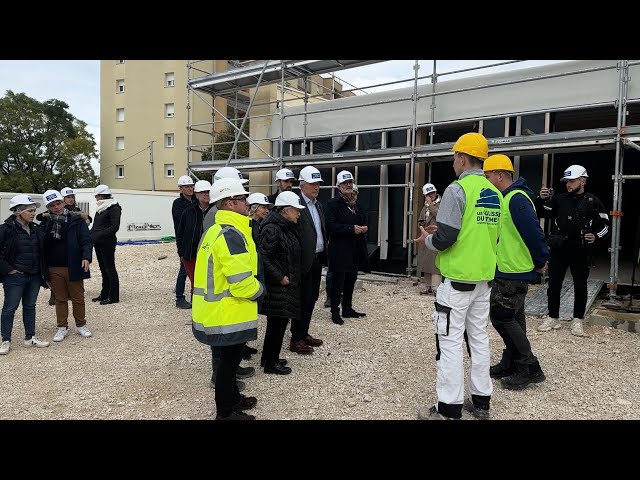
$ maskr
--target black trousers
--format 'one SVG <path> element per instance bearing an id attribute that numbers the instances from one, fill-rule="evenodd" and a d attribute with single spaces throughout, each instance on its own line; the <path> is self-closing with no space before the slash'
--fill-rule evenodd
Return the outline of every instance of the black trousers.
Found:
<path id="1" fill-rule="evenodd" d="M 233 408 L 241 399 L 238 387 L 236 381 L 236 372 L 241 361 L 245 342 L 239 344 L 224 346 L 220 346 L 220 359 L 218 365 L 215 383 L 215 401 L 218 415 L 223 416 L 227 416 L 232 413 Z"/>
<path id="2" fill-rule="evenodd" d="M 589 268 L 586 249 L 574 245 L 568 244 L 560 249 L 552 248 L 550 253 L 549 270 L 549 280 L 547 293 L 548 297 L 548 304 L 549 316 L 553 318 L 559 318 L 560 296 L 562 285 L 566 272 L 569 267 L 573 278 L 574 288 L 574 296 L 573 317 L 582 319 L 585 313 L 587 298 L 587 281 L 589 274 Z"/>
<path id="3" fill-rule="evenodd" d="M 339 313 L 340 309 L 340 304 L 342 301 L 342 306 L 343 312 L 352 309 L 352 302 L 354 287 L 358 276 L 358 272 L 333 271 L 332 273 L 330 299 L 331 303 L 331 314 Z"/>
<path id="4" fill-rule="evenodd" d="M 298 318 L 293 318 L 291 322 L 291 327 L 292 341 L 295 342 L 306 337 L 309 333 L 309 327 L 314 308 L 319 296 L 322 272 L 322 257 L 325 253 L 321 253 L 316 255 L 310 271 L 302 274 L 301 279 L 301 310 Z"/>
<path id="5" fill-rule="evenodd" d="M 102 285 L 100 297 L 104 299 L 109 298 L 113 300 L 119 301 L 119 279 L 115 264 L 115 256 L 116 242 L 98 245 L 94 246 L 96 253 L 102 278 Z"/>
<path id="6" fill-rule="evenodd" d="M 281 350 L 285 333 L 288 325 L 289 319 L 284 317 L 267 316 L 267 322 L 261 359 L 265 366 L 271 366 L 275 364 L 280 357 Z"/>
<path id="7" fill-rule="evenodd" d="M 501 278 L 495 278 L 491 292 L 490 303 L 490 316 L 492 324 L 505 343 L 506 350 L 510 355 L 510 360 L 517 364 L 531 364 L 538 359 L 533 355 L 530 343 L 526 334 L 525 299 L 528 289 L 528 282 Z"/>

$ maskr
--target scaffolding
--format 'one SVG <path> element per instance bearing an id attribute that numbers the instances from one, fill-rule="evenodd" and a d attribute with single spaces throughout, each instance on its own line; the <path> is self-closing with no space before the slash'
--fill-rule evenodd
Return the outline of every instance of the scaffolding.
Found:
<path id="1" fill-rule="evenodd" d="M 611 219 L 610 278 L 608 285 L 610 296 L 615 297 L 618 284 L 621 218 L 622 214 L 622 186 L 625 180 L 639 180 L 640 175 L 623 175 L 624 148 L 640 149 L 640 125 L 626 126 L 629 105 L 640 102 L 640 95 L 629 99 L 630 67 L 640 65 L 638 61 L 616 60 L 585 67 L 584 62 L 562 63 L 562 71 L 538 74 L 535 69 L 525 70 L 535 74 L 497 81 L 487 74 L 487 83 L 459 88 L 442 88 L 441 77 L 458 76 L 484 69 L 495 69 L 525 62 L 521 60 L 507 61 L 438 73 L 438 61 L 434 60 L 431 75 L 419 76 L 420 61 L 415 60 L 412 77 L 395 81 L 343 89 L 336 96 L 337 71 L 382 62 L 378 60 L 268 60 L 264 61 L 229 61 L 230 70 L 218 73 L 213 72 L 188 80 L 187 90 L 212 109 L 213 122 L 205 124 L 193 124 L 188 121 L 187 131 L 211 132 L 211 143 L 207 145 L 190 144 L 188 135 L 188 168 L 192 174 L 211 173 L 233 162 L 233 166 L 244 172 L 273 171 L 285 165 L 290 168 L 313 165 L 319 168 L 406 165 L 405 183 L 359 185 L 360 188 L 380 188 L 380 206 L 385 209 L 388 188 L 405 188 L 405 213 L 403 238 L 407 249 L 407 275 L 413 271 L 412 231 L 416 165 L 424 162 L 427 166 L 430 180 L 433 162 L 450 161 L 453 142 L 434 143 L 434 129 L 476 122 L 482 123 L 495 118 L 515 117 L 520 121 L 521 116 L 542 113 L 546 114 L 546 132 L 520 136 L 519 125 L 516 136 L 508 135 L 488 139 L 491 153 L 502 153 L 513 156 L 517 170 L 521 155 L 543 154 L 543 176 L 548 176 L 549 154 L 615 149 Z M 443 99 L 489 89 L 538 84 L 560 77 L 576 77 L 604 71 L 617 71 L 617 95 L 614 101 L 604 100 L 564 106 L 501 112 L 493 115 L 475 115 L 443 120 L 436 119 L 436 109 L 444 103 Z M 346 110 L 390 105 L 398 102 L 409 102 L 411 109 L 410 118 L 402 127 L 407 129 L 407 145 L 402 147 L 386 147 L 386 133 L 399 127 L 371 129 L 354 128 L 332 134 L 308 134 L 309 121 L 319 113 L 338 115 Z M 617 120 L 615 127 L 557 132 L 549 132 L 549 112 L 579 111 L 598 107 L 615 107 Z M 192 161 L 191 152 L 203 152 L 206 146 L 215 152 L 216 113 L 236 134 L 227 161 Z M 356 104 L 330 101 L 328 109 L 309 108 L 312 101 L 315 107 L 321 102 L 376 88 L 412 83 L 412 90 L 387 99 Z M 331 135 L 335 147 L 335 137 L 356 135 L 356 151 L 321 153 L 313 153 L 313 142 Z M 230 119 L 215 106 L 215 98 L 220 97 L 237 102 L 240 91 L 244 100 L 247 114 L 242 118 Z M 279 126 L 278 136 L 251 136 L 242 131 L 246 121 L 268 122 Z M 382 144 L 380 149 L 358 150 L 359 134 L 381 133 Z M 277 99 L 273 101 L 257 101 L 259 89 L 277 84 Z M 298 136 L 286 135 L 285 120 L 302 123 L 302 134 Z M 249 142 L 251 155 L 247 158 L 237 158 L 238 142 Z M 301 142 L 301 153 L 285 155 L 285 142 Z M 331 89 L 310 79 L 323 74 L 331 74 Z M 425 130 L 428 136 L 428 142 L 417 142 L 418 130 Z M 317 94 L 311 94 L 310 82 L 317 88 Z M 388 212 L 384 212 L 380 222 L 387 221 Z M 268 112 L 251 115 L 260 109 Z M 428 112 L 421 110 L 426 101 Z M 302 106 L 289 107 L 291 103 Z"/>

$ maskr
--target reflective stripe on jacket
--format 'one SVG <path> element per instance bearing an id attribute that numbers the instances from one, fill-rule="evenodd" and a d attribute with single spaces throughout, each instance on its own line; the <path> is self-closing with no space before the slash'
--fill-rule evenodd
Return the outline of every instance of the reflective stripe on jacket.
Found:
<path id="1" fill-rule="evenodd" d="M 231 345 L 257 339 L 257 322 L 258 312 L 256 300 L 263 295 L 264 287 L 256 278 L 258 262 L 256 247 L 252 237 L 249 217 L 225 210 L 219 210 L 216 215 L 216 223 L 205 234 L 199 247 L 196 260 L 192 306 L 192 328 L 194 335 L 199 341 L 211 345 Z"/>

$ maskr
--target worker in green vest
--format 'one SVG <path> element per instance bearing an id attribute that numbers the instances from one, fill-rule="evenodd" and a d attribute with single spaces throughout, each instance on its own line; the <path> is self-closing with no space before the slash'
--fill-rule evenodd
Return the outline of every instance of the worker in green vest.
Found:
<path id="1" fill-rule="evenodd" d="M 483 135 L 473 132 L 462 135 L 453 146 L 453 167 L 458 179 L 449 185 L 442 196 L 436 224 L 420 228 L 421 234 L 414 242 L 424 242 L 427 248 L 437 251 L 436 264 L 444 278 L 436 293 L 434 319 L 437 353 L 436 357 L 437 371 L 436 387 L 438 403 L 430 408 L 422 406 L 418 412 L 418 419 L 461 419 L 463 405 L 479 419 L 489 419 L 490 400 L 493 389 L 490 373 L 490 356 L 488 330 L 489 304 L 492 281 L 495 275 L 497 242 L 500 223 L 502 194 L 485 177 L 482 168 L 483 162 L 488 156 L 488 142 Z M 471 364 L 467 397 L 465 402 L 463 351 L 463 338 L 466 338 Z"/>
<path id="2" fill-rule="evenodd" d="M 533 353 L 526 333 L 525 300 L 529 284 L 537 280 L 537 273 L 545 273 L 548 263 L 549 251 L 544 234 L 536 214 L 535 206 L 532 199 L 535 195 L 522 176 L 513 182 L 514 169 L 510 159 L 505 154 L 490 155 L 485 161 L 483 168 L 486 177 L 503 195 L 496 273 L 491 293 L 490 315 L 492 324 L 504 341 L 505 347 L 500 362 L 490 368 L 490 374 L 492 378 L 500 379 L 504 388 L 515 389 L 522 389 L 531 383 L 539 383 L 545 380 L 545 376 L 536 357 Z"/>

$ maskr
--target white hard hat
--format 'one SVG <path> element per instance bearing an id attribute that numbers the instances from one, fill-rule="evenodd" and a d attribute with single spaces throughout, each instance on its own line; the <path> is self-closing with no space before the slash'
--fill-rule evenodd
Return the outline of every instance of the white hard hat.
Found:
<path id="1" fill-rule="evenodd" d="M 178 181 L 178 186 L 192 186 L 195 184 L 194 183 L 191 177 L 187 175 L 184 175 L 180 177 Z"/>
<path id="2" fill-rule="evenodd" d="M 245 179 L 240 171 L 232 167 L 222 167 L 215 173 L 214 178 L 214 182 L 223 178 L 239 179 L 243 185 L 248 182 L 248 179 Z"/>
<path id="3" fill-rule="evenodd" d="M 437 192 L 437 191 L 436 187 L 432 184 L 430 183 L 426 183 L 422 188 L 423 195 L 426 195 L 432 192 Z"/>
<path id="4" fill-rule="evenodd" d="M 338 185 L 344 182 L 349 180 L 354 181 L 353 175 L 348 171 L 344 170 L 338 173 L 336 181 L 336 185 Z"/>
<path id="5" fill-rule="evenodd" d="M 302 209 L 307 208 L 300 204 L 300 198 L 294 193 L 290 191 L 284 191 L 279 194 L 276 198 L 275 202 L 275 206 L 287 206 L 294 207 L 298 209 Z"/>
<path id="6" fill-rule="evenodd" d="M 291 170 L 287 168 L 282 168 L 276 172 L 276 180 L 296 180 L 295 176 L 292 170 Z"/>
<path id="7" fill-rule="evenodd" d="M 576 179 L 582 177 L 588 178 L 587 171 L 583 166 L 579 165 L 572 165 L 563 172 L 563 177 L 559 180 L 564 181 Z"/>
<path id="8" fill-rule="evenodd" d="M 267 196 L 261 193 L 253 193 L 247 197 L 247 202 L 251 205 L 255 204 L 266 205 L 273 205 L 269 200 Z"/>
<path id="9" fill-rule="evenodd" d="M 94 196 L 101 195 L 111 195 L 111 193 L 110 189 L 107 185 L 101 184 L 94 188 Z"/>
<path id="10" fill-rule="evenodd" d="M 210 190 L 210 203 L 214 203 L 220 200 L 238 195 L 246 195 L 250 194 L 244 188 L 240 179 L 236 178 L 221 178 L 213 183 Z"/>
<path id="11" fill-rule="evenodd" d="M 64 199 L 60 192 L 56 190 L 47 190 L 43 195 L 43 200 L 45 207 L 49 205 L 51 203 L 58 200 L 60 201 L 64 201 Z"/>
<path id="12" fill-rule="evenodd" d="M 211 187 L 212 186 L 210 182 L 206 180 L 200 180 L 195 183 L 194 189 L 194 193 L 201 193 L 206 191 L 210 191 Z"/>
<path id="13" fill-rule="evenodd" d="M 71 195 L 75 195 L 75 193 L 73 189 L 69 187 L 64 187 L 60 192 L 63 197 L 65 197 Z"/>
<path id="14" fill-rule="evenodd" d="M 312 166 L 307 166 L 300 170 L 299 176 L 299 180 L 308 183 L 314 183 L 323 182 L 321 175 L 318 169 Z"/>
<path id="15" fill-rule="evenodd" d="M 40 203 L 34 201 L 30 195 L 24 194 L 18 194 L 11 198 L 9 205 L 10 210 L 12 210 L 16 207 L 20 205 L 32 205 L 32 204 L 36 206 L 36 208 L 40 207 Z"/>

